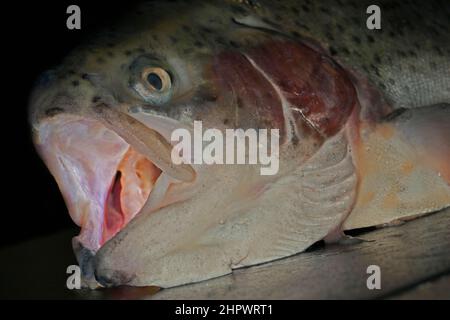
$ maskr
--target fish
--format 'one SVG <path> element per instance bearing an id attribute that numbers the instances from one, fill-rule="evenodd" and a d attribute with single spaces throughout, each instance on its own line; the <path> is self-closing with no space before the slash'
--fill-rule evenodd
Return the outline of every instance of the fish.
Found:
<path id="1" fill-rule="evenodd" d="M 450 8 L 447 1 L 377 1 L 381 11 L 381 29 L 366 28 L 368 1 L 341 0 L 333 1 L 278 1 L 260 0 L 188 1 L 176 0 L 144 2 L 76 47 L 61 63 L 38 78 L 29 100 L 29 121 L 36 149 L 58 184 L 72 219 L 81 229 L 72 243 L 86 287 L 143 286 L 171 287 L 205 280 L 232 273 L 235 269 L 267 262 L 301 253 L 318 241 L 335 242 L 346 238 L 344 231 L 368 227 L 388 226 L 447 208 L 450 204 Z M 192 133 L 194 121 L 201 121 L 203 126 L 223 132 L 228 129 L 277 129 L 279 133 L 279 170 L 274 175 L 260 175 L 260 164 L 225 165 L 184 162 L 176 165 L 171 158 L 175 143 L 171 138 L 174 131 L 182 128 Z"/>

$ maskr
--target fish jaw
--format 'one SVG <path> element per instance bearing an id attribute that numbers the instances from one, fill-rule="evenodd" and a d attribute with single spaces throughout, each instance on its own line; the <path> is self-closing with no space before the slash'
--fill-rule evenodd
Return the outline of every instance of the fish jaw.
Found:
<path id="1" fill-rule="evenodd" d="M 246 220 L 245 208 L 254 207 L 272 178 L 262 178 L 254 165 L 231 166 L 209 165 L 205 170 L 203 175 L 199 175 L 199 182 L 193 188 L 193 195 L 188 199 L 163 208 L 151 214 L 139 214 L 127 227 L 98 251 L 93 260 L 93 267 L 97 281 L 103 286 L 110 287 L 125 285 L 143 286 L 152 285 L 163 287 L 169 287 L 191 282 L 195 282 L 229 273 L 248 253 L 248 242 L 252 240 L 251 234 L 245 232 L 246 227 L 239 228 L 236 222 Z"/>
<path id="2" fill-rule="evenodd" d="M 202 250 L 195 250 L 198 243 L 217 237 L 216 228 L 238 217 L 245 217 L 241 209 L 255 201 L 272 178 L 259 176 L 259 167 L 250 165 L 236 166 L 223 166 L 219 165 L 195 166 L 196 178 L 194 182 L 180 182 L 154 166 L 152 162 L 137 152 L 132 145 L 94 118 L 68 114 L 59 114 L 41 122 L 34 127 L 34 141 L 39 153 L 58 183 L 73 221 L 81 227 L 80 234 L 73 239 L 74 250 L 82 270 L 83 284 L 93 288 L 99 286 L 115 286 L 130 283 L 130 275 L 137 273 L 144 275 L 137 279 L 136 285 L 149 283 L 170 286 L 183 282 L 198 281 L 204 274 L 211 276 L 207 269 L 205 273 L 193 269 L 189 272 L 180 272 L 180 278 L 164 274 L 164 265 L 143 263 L 141 256 L 152 261 L 163 260 L 171 267 L 178 265 L 174 260 L 187 256 L 192 252 L 200 258 L 222 263 L 212 268 L 213 275 L 221 275 L 226 271 L 222 266 L 228 266 L 228 258 L 236 265 L 244 256 L 239 239 L 241 232 L 234 235 L 237 239 L 228 241 L 227 231 L 222 231 L 224 238 L 218 245 L 226 250 L 216 261 Z M 174 126 L 181 126 L 174 121 L 164 123 L 163 119 L 141 114 L 135 116 L 148 126 L 159 122 L 161 135 L 167 137 Z M 134 175 L 140 167 L 136 164 L 141 164 L 149 176 L 139 179 Z M 125 244 L 132 244 L 123 252 L 123 246 L 116 247 L 125 237 Z M 171 255 L 170 250 L 180 250 L 181 255 Z M 189 263 L 189 257 L 186 266 L 195 267 L 196 263 Z M 168 284 L 165 277 L 173 279 Z M 217 213 L 216 206 L 223 208 Z M 131 264 L 122 270 L 126 263 Z"/>
<path id="3" fill-rule="evenodd" d="M 58 184 L 72 219 L 82 229 L 74 241 L 74 248 L 78 257 L 78 252 L 87 250 L 93 254 L 127 225 L 146 205 L 146 211 L 155 210 L 167 204 L 166 198 L 169 194 L 169 186 L 181 183 L 164 172 L 115 132 L 94 118 L 70 114 L 59 114 L 41 121 L 33 130 L 36 148 Z M 180 201 L 189 194 L 181 191 L 178 195 L 170 195 L 170 201 Z M 151 197 L 152 191 L 160 195 Z M 161 118 L 158 123 L 164 123 Z"/>
<path id="4" fill-rule="evenodd" d="M 58 116 L 42 123 L 39 127 L 35 140 L 38 151 L 52 174 L 55 178 L 62 193 L 71 217 L 76 224 L 81 227 L 81 232 L 78 237 L 80 242 L 87 248 L 94 251 L 102 245 L 102 227 L 104 215 L 104 207 L 110 185 L 121 159 L 128 149 L 128 145 L 96 121 L 74 116 Z M 104 157 L 105 154 L 114 155 L 111 157 Z"/>

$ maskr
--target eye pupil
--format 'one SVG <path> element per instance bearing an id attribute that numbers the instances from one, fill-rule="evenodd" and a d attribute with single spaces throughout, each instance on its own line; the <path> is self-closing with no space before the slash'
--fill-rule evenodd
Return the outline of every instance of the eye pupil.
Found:
<path id="1" fill-rule="evenodd" d="M 147 79 L 148 83 L 152 86 L 158 91 L 162 89 L 163 85 L 162 80 L 158 74 L 152 72 L 148 74 Z"/>

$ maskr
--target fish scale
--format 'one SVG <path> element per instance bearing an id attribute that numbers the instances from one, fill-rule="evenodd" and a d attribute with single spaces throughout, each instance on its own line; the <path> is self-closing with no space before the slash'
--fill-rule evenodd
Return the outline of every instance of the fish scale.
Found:
<path id="1" fill-rule="evenodd" d="M 168 2 L 145 2 L 76 49 L 36 85 L 30 97 L 29 116 L 36 148 L 58 183 L 72 218 L 82 229 L 74 239 L 73 247 L 82 270 L 84 285 L 89 287 L 129 285 L 169 287 L 208 279 L 229 273 L 236 268 L 258 264 L 301 252 L 320 240 L 338 241 L 344 237 L 343 230 L 391 224 L 450 207 L 449 88 L 449 5 L 444 1 L 380 1 L 382 30 L 367 30 L 366 25 L 368 1 L 271 1 L 267 0 L 191 1 L 176 0 Z M 176 130 L 194 131 L 196 121 L 201 121 L 201 128 L 221 133 L 231 129 L 279 129 L 280 149 L 271 151 L 280 163 L 273 175 L 261 175 L 262 164 L 184 163 L 180 165 L 171 160 L 174 143 L 170 138 Z M 142 173 L 126 154 L 144 161 L 151 172 Z M 183 157 L 199 159 L 204 154 L 183 149 Z"/>
<path id="2" fill-rule="evenodd" d="M 345 66 L 351 68 L 367 77 L 377 88 L 383 92 L 388 102 L 395 108 L 410 108 L 450 102 L 450 3 L 446 1 L 378 1 L 381 12 L 381 30 L 370 30 L 366 28 L 366 21 L 369 16 L 366 12 L 367 7 L 373 3 L 369 1 L 349 1 L 345 0 L 335 1 L 294 1 L 290 3 L 273 1 L 268 2 L 260 1 L 261 15 L 282 30 L 292 35 L 312 38 L 331 52 L 332 56 Z"/>

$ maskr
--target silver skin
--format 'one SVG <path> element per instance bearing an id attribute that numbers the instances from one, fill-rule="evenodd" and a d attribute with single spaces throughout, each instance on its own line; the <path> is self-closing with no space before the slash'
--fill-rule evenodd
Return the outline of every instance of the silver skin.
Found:
<path id="1" fill-rule="evenodd" d="M 436 4 L 409 5 L 381 3 L 383 18 L 382 31 L 370 31 L 365 28 L 365 3 L 348 1 L 319 3 L 310 1 L 204 2 L 199 1 L 143 5 L 111 31 L 101 33 L 88 44 L 77 49 L 57 68 L 42 76 L 30 98 L 30 120 L 37 148 L 60 185 L 73 219 L 84 227 L 85 234 L 100 232 L 98 228 L 82 222 L 81 214 L 86 214 L 93 226 L 99 224 L 99 217 L 81 210 L 73 190 L 80 190 L 65 180 L 64 170 L 55 160 L 67 150 L 52 144 L 70 121 L 84 119 L 95 121 L 123 147 L 132 146 L 158 166 L 173 185 L 165 194 L 162 206 L 151 201 L 118 234 L 99 247 L 81 237 L 74 238 L 74 246 L 87 286 L 152 285 L 167 287 L 203 280 L 230 273 L 233 269 L 273 260 L 301 252 L 320 239 L 339 239 L 343 230 L 386 223 L 442 209 L 450 205 L 450 190 L 442 161 L 448 154 L 448 104 L 450 100 L 450 52 L 448 6 L 438 3 L 442 10 L 434 10 Z M 206 127 L 224 129 L 228 127 L 258 127 L 259 119 L 248 116 L 229 120 L 237 105 L 218 106 L 215 98 L 218 89 L 212 83 L 207 71 L 218 51 L 236 47 L 240 49 L 278 36 L 306 42 L 331 56 L 352 74 L 361 109 L 354 121 L 369 124 L 357 129 L 350 121 L 335 135 L 320 145 L 304 132 L 299 132 L 299 144 L 287 141 L 280 148 L 280 170 L 276 176 L 262 177 L 257 166 L 196 165 L 181 167 L 172 166 L 167 160 L 171 132 L 178 127 L 190 128 L 194 119 L 201 119 Z M 162 95 L 143 95 L 135 90 L 140 73 L 146 66 L 155 66 L 171 72 L 173 87 Z M 407 177 L 401 169 L 410 154 L 438 154 L 432 162 L 414 158 L 414 174 Z M 412 108 L 403 117 L 388 121 L 371 115 L 385 109 L 392 113 L 401 108 Z M 369 171 L 366 165 L 372 156 L 386 157 L 391 164 Z M 430 139 L 440 142 L 433 146 L 414 136 L 433 126 L 437 128 Z M 391 206 L 386 206 L 394 184 L 404 186 L 398 200 Z M 379 195 L 368 205 L 361 196 L 374 189 Z M 96 160 L 105 158 L 106 154 L 95 154 L 96 139 L 92 138 L 91 153 Z M 426 106 L 439 105 L 429 109 L 430 117 L 417 116 Z M 384 134 L 387 126 L 395 132 L 388 138 Z M 432 18 L 417 19 L 417 13 L 427 17 L 432 12 Z M 433 193 L 419 186 L 434 186 Z M 360 140 L 354 140 L 355 130 L 359 130 Z M 112 155 L 111 162 L 121 160 Z M 415 32 L 407 32 L 413 24 Z"/>

